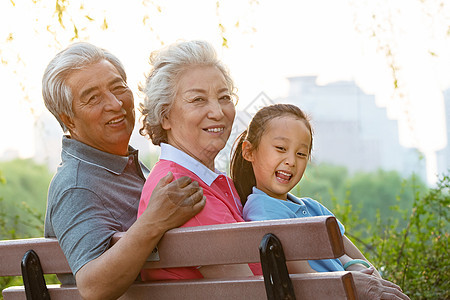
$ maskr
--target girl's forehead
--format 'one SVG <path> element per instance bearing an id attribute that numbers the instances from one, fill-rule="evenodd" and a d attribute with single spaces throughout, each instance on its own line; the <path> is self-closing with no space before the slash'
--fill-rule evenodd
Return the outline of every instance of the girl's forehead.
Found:
<path id="1" fill-rule="evenodd" d="M 287 115 L 274 118 L 268 122 L 263 134 L 263 138 L 265 136 L 272 139 L 287 140 L 298 141 L 302 141 L 309 144 L 311 140 L 311 134 L 309 129 L 305 123 L 305 120 L 292 116 Z"/>
<path id="2" fill-rule="evenodd" d="M 290 115 L 281 115 L 283 116 L 278 116 L 273 118 L 268 121 L 266 128 L 267 129 L 287 128 L 291 128 L 293 126 L 299 126 L 304 127 L 309 130 L 306 125 L 304 120 L 294 116 Z"/>

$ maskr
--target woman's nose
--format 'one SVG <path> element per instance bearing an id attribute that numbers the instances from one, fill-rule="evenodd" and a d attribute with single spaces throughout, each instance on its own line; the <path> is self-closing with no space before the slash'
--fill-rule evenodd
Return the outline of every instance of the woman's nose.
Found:
<path id="1" fill-rule="evenodd" d="M 222 106 L 221 105 L 218 100 L 214 100 L 213 102 L 212 100 L 209 106 L 209 111 L 208 116 L 209 118 L 218 120 L 223 118 L 224 115 Z"/>

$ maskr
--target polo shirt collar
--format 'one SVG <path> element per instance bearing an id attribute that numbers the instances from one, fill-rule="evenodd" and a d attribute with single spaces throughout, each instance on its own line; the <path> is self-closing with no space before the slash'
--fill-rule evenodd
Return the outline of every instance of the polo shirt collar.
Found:
<path id="1" fill-rule="evenodd" d="M 203 164 L 195 159 L 184 152 L 176 148 L 171 145 L 165 143 L 161 143 L 161 150 L 160 159 L 171 161 L 187 169 L 192 172 L 196 175 L 204 182 L 209 186 L 212 184 L 217 177 L 224 174 L 216 169 L 214 173 Z"/>
<path id="2" fill-rule="evenodd" d="M 305 205 L 303 201 L 299 198 L 298 198 L 293 195 L 289 193 L 287 195 L 287 200 L 289 200 L 291 202 L 295 203 L 299 205 Z M 271 197 L 266 194 L 266 193 L 259 189 L 255 186 L 253 186 L 252 191 L 253 194 L 265 195 L 266 196 Z M 271 198 L 278 200 L 280 200 L 272 197 Z M 281 199 L 280 201 L 282 201 Z"/>
<path id="3" fill-rule="evenodd" d="M 129 146 L 129 152 L 128 156 L 122 156 L 109 153 L 99 150 L 83 143 L 77 140 L 71 138 L 65 135 L 62 141 L 62 152 L 74 158 L 89 164 L 97 166 L 115 174 L 120 175 L 125 169 L 131 156 L 135 158 L 133 159 L 138 159 L 138 150 L 134 149 L 133 147 Z"/>

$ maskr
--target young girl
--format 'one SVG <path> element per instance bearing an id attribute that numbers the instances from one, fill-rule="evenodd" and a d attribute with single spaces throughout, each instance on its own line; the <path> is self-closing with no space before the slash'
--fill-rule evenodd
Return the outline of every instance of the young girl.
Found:
<path id="1" fill-rule="evenodd" d="M 297 106 L 286 104 L 277 104 L 262 108 L 254 116 L 247 129 L 236 140 L 231 162 L 231 176 L 244 206 L 243 216 L 246 221 L 268 220 L 329 215 L 333 215 L 329 210 L 318 202 L 309 198 L 298 198 L 289 193 L 301 179 L 306 168 L 311 153 L 312 143 L 312 129 L 307 117 Z M 288 262 L 289 272 L 294 273 L 340 271 L 359 271 L 381 277 L 375 269 L 357 248 L 344 234 L 345 230 L 343 225 L 338 221 L 344 244 L 345 254 L 338 259 L 312 260 L 305 262 Z"/>

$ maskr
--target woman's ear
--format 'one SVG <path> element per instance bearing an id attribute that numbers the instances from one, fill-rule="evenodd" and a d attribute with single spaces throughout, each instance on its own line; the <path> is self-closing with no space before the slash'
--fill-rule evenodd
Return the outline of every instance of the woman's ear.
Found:
<path id="1" fill-rule="evenodd" d="M 161 125 L 164 130 L 168 130 L 172 128 L 171 127 L 169 119 L 167 115 L 166 115 L 162 118 L 161 123 Z"/>
<path id="2" fill-rule="evenodd" d="M 247 140 L 244 140 L 242 144 L 242 155 L 244 159 L 250 162 L 254 161 L 253 160 L 253 156 L 252 147 L 251 143 Z"/>

